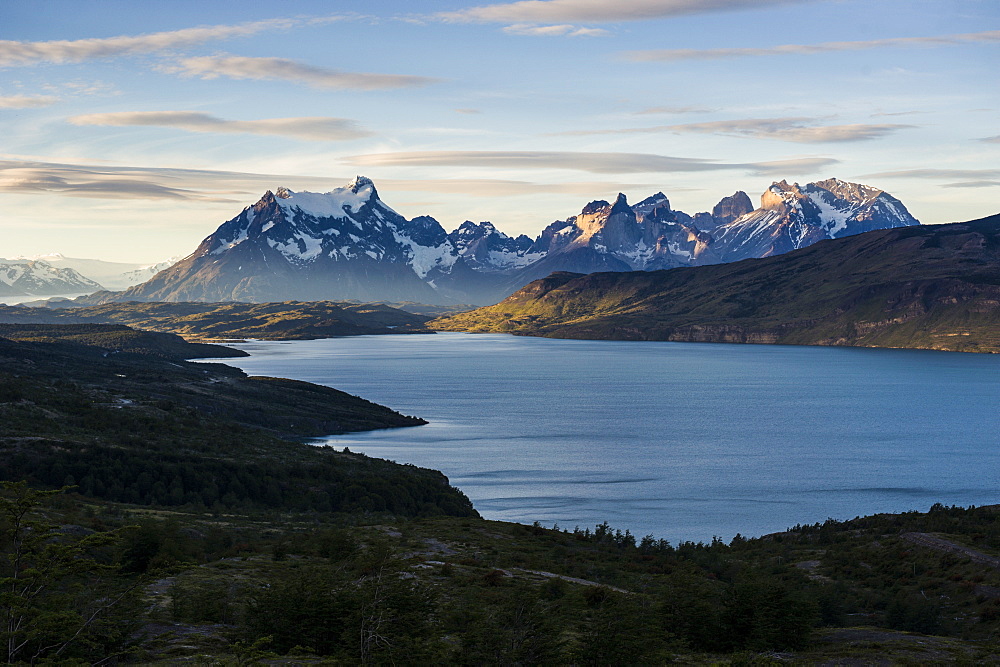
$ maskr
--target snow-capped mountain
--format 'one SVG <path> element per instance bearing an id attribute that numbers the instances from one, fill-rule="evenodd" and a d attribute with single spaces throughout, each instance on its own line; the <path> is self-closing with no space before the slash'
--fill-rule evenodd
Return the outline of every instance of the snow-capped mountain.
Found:
<path id="1" fill-rule="evenodd" d="M 45 296 L 65 294 L 75 294 L 92 292 L 102 289 L 101 285 L 87 278 L 70 268 L 57 268 L 41 260 L 19 259 L 0 259 L 0 296 Z"/>
<path id="2" fill-rule="evenodd" d="M 58 252 L 49 254 L 15 258 L 26 260 L 40 260 L 54 267 L 71 269 L 83 276 L 98 283 L 108 290 L 122 290 L 128 287 L 144 282 L 160 271 L 175 263 L 179 258 L 174 258 L 151 265 L 139 263 L 113 262 L 94 259 L 67 257 Z"/>
<path id="3" fill-rule="evenodd" d="M 109 289 L 124 289 L 145 282 L 161 271 L 173 266 L 181 257 L 171 257 L 171 258 L 154 264 L 141 266 L 137 268 L 119 274 L 114 278 L 105 283 Z"/>
<path id="4" fill-rule="evenodd" d="M 802 186 L 781 181 L 775 183 L 761 196 L 761 207 L 721 225 L 713 230 L 714 248 L 724 263 L 754 257 L 772 256 L 810 245 L 823 239 L 844 237 L 868 231 L 920 224 L 899 200 L 879 189 L 836 179 L 827 179 Z"/>
<path id="5" fill-rule="evenodd" d="M 325 193 L 296 192 L 283 188 L 267 192 L 258 202 L 224 224 L 202 242 L 194 253 L 141 285 L 127 290 L 121 298 L 145 300 L 235 300 L 254 301 L 300 299 L 408 300 L 435 303 L 461 301 L 453 294 L 454 278 L 471 272 L 439 223 L 426 215 L 408 221 L 381 201 L 372 180 L 360 176 L 345 187 Z"/>
<path id="6" fill-rule="evenodd" d="M 408 220 L 382 202 L 371 180 L 360 176 L 346 186 L 326 193 L 296 192 L 281 187 L 269 192 L 202 241 L 194 253 L 113 299 L 117 300 L 236 301 L 347 299 L 436 303 L 493 303 L 531 281 L 558 270 L 577 272 L 649 270 L 717 263 L 784 252 L 819 240 L 885 227 L 918 224 L 897 200 L 877 189 L 832 179 L 802 186 L 776 183 L 762 196 L 762 207 L 753 211 L 748 195 L 740 191 L 721 200 L 711 211 L 691 215 L 672 209 L 667 197 L 659 192 L 631 206 L 623 193 L 612 203 L 602 200 L 590 201 L 579 214 L 548 225 L 537 238 L 507 236 L 489 222 L 465 222 L 449 234 L 433 217 L 421 216 Z"/>
<path id="7" fill-rule="evenodd" d="M 523 234 L 513 238 L 496 229 L 492 223 L 488 222 L 475 223 L 470 221 L 465 221 L 447 237 L 457 252 L 470 268 L 489 272 L 508 271 L 522 268 L 543 257 L 544 253 L 529 251 L 533 243 L 531 238 Z"/>

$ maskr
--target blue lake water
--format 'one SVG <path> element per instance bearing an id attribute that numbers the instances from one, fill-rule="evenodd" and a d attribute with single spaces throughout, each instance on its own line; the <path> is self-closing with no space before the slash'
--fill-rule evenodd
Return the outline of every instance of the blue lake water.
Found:
<path id="1" fill-rule="evenodd" d="M 675 541 L 762 535 L 802 523 L 876 513 L 926 509 L 936 502 L 965 505 L 1000 503 L 1000 356 L 905 350 L 637 342 L 573 341 L 480 334 L 369 336 L 293 342 L 249 342 L 241 345 L 252 357 L 225 361 L 255 375 L 288 377 L 332 386 L 430 421 L 427 426 L 331 437 L 323 442 L 375 456 L 441 470 L 470 497 L 484 518 L 570 527 L 608 522 L 614 527 Z"/>

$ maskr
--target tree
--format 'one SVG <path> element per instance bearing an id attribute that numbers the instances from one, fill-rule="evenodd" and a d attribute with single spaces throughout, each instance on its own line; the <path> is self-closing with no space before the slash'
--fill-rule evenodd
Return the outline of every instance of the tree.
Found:
<path id="1" fill-rule="evenodd" d="M 81 530 L 85 535 L 72 535 L 40 517 L 38 510 L 49 497 L 61 492 L 32 490 L 25 482 L 0 482 L 0 633 L 3 651 L 8 663 L 64 659 L 74 655 L 80 658 L 89 652 L 105 657 L 120 652 L 128 637 L 128 623 L 105 623 L 113 612 L 124 610 L 134 599 L 138 581 L 123 585 L 110 576 L 116 569 L 111 561 L 109 548 L 119 537 L 120 531 L 97 533 Z"/>

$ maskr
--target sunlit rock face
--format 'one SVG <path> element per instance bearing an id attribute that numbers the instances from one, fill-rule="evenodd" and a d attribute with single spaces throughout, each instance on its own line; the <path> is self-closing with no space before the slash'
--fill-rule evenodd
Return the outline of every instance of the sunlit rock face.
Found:
<path id="1" fill-rule="evenodd" d="M 776 255 L 807 246 L 824 239 L 848 236 L 874 230 L 908 226 L 920 224 L 899 200 L 878 188 L 832 179 L 801 185 L 784 181 L 776 182 L 761 195 L 761 207 L 713 229 L 714 248 L 722 262 Z"/>

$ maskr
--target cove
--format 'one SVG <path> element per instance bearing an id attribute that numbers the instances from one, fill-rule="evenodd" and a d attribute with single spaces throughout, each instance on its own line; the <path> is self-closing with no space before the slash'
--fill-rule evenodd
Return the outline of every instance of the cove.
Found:
<path id="1" fill-rule="evenodd" d="M 331 386 L 431 421 L 428 426 L 328 437 L 319 443 L 443 471 L 472 501 L 485 518 L 581 529 L 607 520 L 613 527 L 676 541 L 763 535 L 795 525 L 876 513 L 928 509 L 933 503 L 974 505 L 1000 503 L 1000 356 L 887 349 L 561 340 L 492 334 L 441 333 L 432 335 L 388 335 L 285 342 L 248 342 L 236 345 L 253 356 L 223 360 L 252 374 L 287 377 Z"/>

